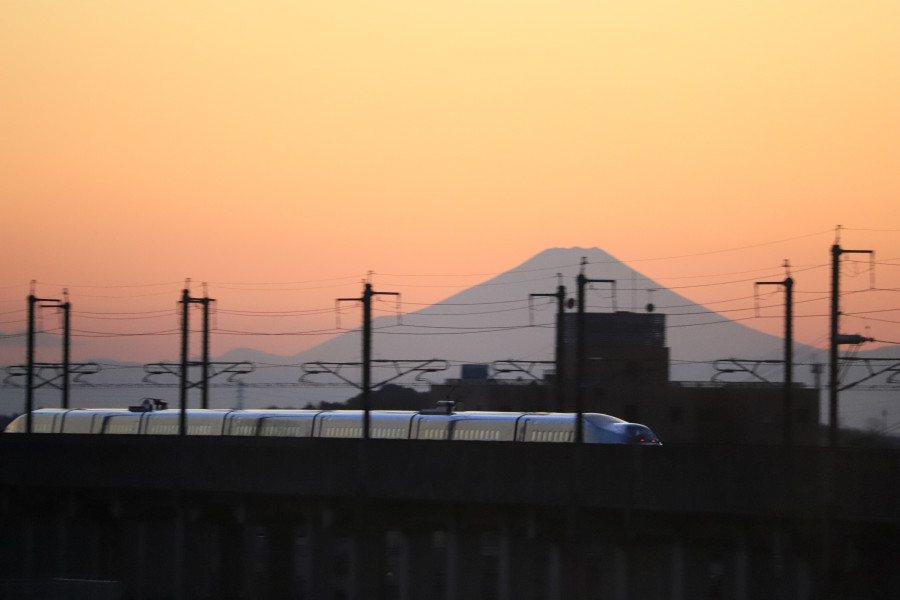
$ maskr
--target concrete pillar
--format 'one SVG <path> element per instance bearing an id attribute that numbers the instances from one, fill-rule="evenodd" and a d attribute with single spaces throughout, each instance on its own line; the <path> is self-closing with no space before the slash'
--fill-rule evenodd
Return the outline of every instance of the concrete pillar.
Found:
<path id="1" fill-rule="evenodd" d="M 186 597 L 190 599 L 197 598 L 209 598 L 214 597 L 218 583 L 216 574 L 218 569 L 219 555 L 215 527 L 194 510 L 187 512 L 184 527 L 184 549 L 185 557 L 184 564 L 185 580 L 184 584 Z"/>
<path id="2" fill-rule="evenodd" d="M 385 534 L 378 522 L 366 507 L 357 512 L 354 529 L 347 535 L 346 544 L 346 549 L 349 568 L 350 598 L 357 600 L 379 600 L 384 594 Z"/>
<path id="3" fill-rule="evenodd" d="M 736 534 L 734 542 L 734 596 L 735 600 L 746 600 L 748 597 L 749 579 L 749 556 L 747 536 L 742 531 Z M 772 596 L 778 599 L 777 592 Z"/>
<path id="4" fill-rule="evenodd" d="M 294 589 L 294 557 L 295 535 L 293 524 L 287 521 L 280 520 L 267 524 L 266 530 L 265 569 L 265 581 L 267 589 L 266 597 L 270 600 L 276 600 L 295 597 L 296 593 Z"/>
<path id="5" fill-rule="evenodd" d="M 307 534 L 308 544 L 307 563 L 305 570 L 309 575 L 308 583 L 311 598 L 332 598 L 332 588 L 334 547 L 333 511 L 323 504 L 313 504 L 307 512 Z"/>
<path id="6" fill-rule="evenodd" d="M 567 579 L 565 553 L 562 543 L 555 541 L 550 544 L 548 558 L 546 567 L 547 571 L 547 600 L 568 600 L 566 587 Z"/>
<path id="7" fill-rule="evenodd" d="M 685 600 L 684 590 L 685 588 L 685 580 L 684 549 L 683 542 L 680 537 L 671 544 L 670 557 L 671 555 L 671 600 Z"/>
<path id="8" fill-rule="evenodd" d="M 172 554 L 172 562 L 171 583 L 175 600 L 186 600 L 186 587 L 187 575 L 185 567 L 185 517 L 183 507 L 179 505 L 176 509 L 176 514 L 172 520 L 171 529 L 172 533 L 170 551 Z"/>
<path id="9" fill-rule="evenodd" d="M 793 592 L 796 600 L 810 600 L 813 586 L 812 575 L 809 562 L 803 557 L 797 557 L 796 562 L 796 572 Z"/>
<path id="10" fill-rule="evenodd" d="M 500 533 L 499 544 L 498 571 L 499 581 L 498 600 L 538 600 L 538 592 L 541 586 L 535 584 L 535 572 L 544 565 L 538 565 L 535 539 L 526 535 L 517 535 L 517 529 L 508 519 Z"/>
<path id="11" fill-rule="evenodd" d="M 149 570 L 149 562 L 146 550 L 146 523 L 141 520 L 135 520 L 129 528 L 132 533 L 132 549 L 131 556 L 133 557 L 132 570 L 132 586 L 130 590 L 131 596 L 137 600 L 145 600 L 147 581 L 150 575 Z"/>
<path id="12" fill-rule="evenodd" d="M 475 532 L 464 527 L 460 522 L 459 518 L 453 518 L 446 536 L 446 557 L 447 561 L 446 576 L 446 600 L 473 600 L 481 597 L 481 592 L 480 550 L 479 537 Z"/>
<path id="13" fill-rule="evenodd" d="M 246 525 L 242 523 L 224 522 L 217 527 L 216 539 L 218 559 L 218 576 L 214 585 L 217 592 L 212 596 L 226 600 L 236 600 L 242 596 L 246 571 L 246 554 L 245 550 L 247 538 Z"/>
<path id="14" fill-rule="evenodd" d="M 296 593 L 298 598 L 312 598 L 311 582 L 313 577 L 311 556 L 310 517 L 310 511 L 307 507 L 302 514 L 301 521 L 297 525 L 295 533 L 294 566 L 294 572 L 297 589 Z"/>
<path id="15" fill-rule="evenodd" d="M 63 578 L 71 577 L 68 558 L 69 548 L 69 539 L 68 530 L 71 517 L 68 513 L 68 503 L 64 502 L 61 507 L 56 519 L 57 547 L 57 553 L 55 571 L 56 577 Z"/>
<path id="16" fill-rule="evenodd" d="M 173 552 L 174 546 L 173 540 L 175 527 L 172 519 L 159 518 L 141 522 L 142 552 L 145 558 L 140 566 L 140 572 L 138 588 L 138 597 L 143 598 L 174 598 L 176 593 L 173 586 L 175 569 Z"/>
<path id="17" fill-rule="evenodd" d="M 434 592 L 432 564 L 434 556 L 432 534 L 431 530 L 421 529 L 409 529 L 403 533 L 400 539 L 399 558 L 399 571 L 398 575 L 400 600 L 414 600 L 433 597 Z"/>
<path id="18" fill-rule="evenodd" d="M 626 549 L 617 543 L 613 550 L 615 586 L 615 600 L 628 600 L 628 559 Z"/>
<path id="19" fill-rule="evenodd" d="M 26 517 L 22 529 L 22 539 L 23 543 L 22 547 L 23 565 L 23 579 L 30 580 L 35 577 L 36 551 L 35 542 L 34 517 Z"/>

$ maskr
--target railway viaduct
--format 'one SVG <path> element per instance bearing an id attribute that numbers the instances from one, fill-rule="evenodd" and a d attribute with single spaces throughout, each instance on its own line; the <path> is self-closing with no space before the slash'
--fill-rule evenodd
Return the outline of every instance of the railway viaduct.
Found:
<path id="1" fill-rule="evenodd" d="M 0 594 L 3 598 L 192 599 L 353 599 L 542 600 L 899 598 L 900 584 L 900 451 L 886 450 L 680 445 L 658 447 L 380 440 L 46 435 L 0 435 Z"/>

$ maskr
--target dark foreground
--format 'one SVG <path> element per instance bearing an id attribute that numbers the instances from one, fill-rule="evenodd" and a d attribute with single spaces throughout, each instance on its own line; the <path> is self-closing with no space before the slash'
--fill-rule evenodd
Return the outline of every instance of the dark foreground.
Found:
<path id="1" fill-rule="evenodd" d="M 381 440 L 197 438 L 53 435 L 0 435 L 0 598 L 203 599 L 218 598 L 579 599 L 863 599 L 900 598 L 900 451 L 732 446 L 592 446 L 482 442 L 421 442 Z"/>

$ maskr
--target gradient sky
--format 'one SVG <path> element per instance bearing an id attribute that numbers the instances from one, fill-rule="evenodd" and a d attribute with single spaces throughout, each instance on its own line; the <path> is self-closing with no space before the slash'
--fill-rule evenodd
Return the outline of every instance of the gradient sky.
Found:
<path id="1" fill-rule="evenodd" d="M 177 358 L 175 302 L 187 276 L 197 297 L 205 280 L 220 307 L 219 328 L 246 331 L 326 332 L 335 328 L 334 298 L 360 295 L 360 281 L 372 270 L 376 286 L 402 292 L 408 302 L 428 304 L 513 267 L 548 247 L 600 247 L 665 285 L 687 286 L 678 292 L 704 304 L 736 298 L 752 310 L 750 284 L 729 281 L 782 274 L 782 260 L 813 270 L 796 274 L 798 290 L 828 291 L 829 248 L 841 223 L 843 247 L 876 250 L 878 287 L 894 291 L 851 294 L 844 308 L 871 316 L 848 321 L 848 328 L 887 341 L 900 341 L 900 34 L 900 3 L 893 1 L 500 1 L 275 2 L 271 0 L 170 2 L 4 0 L 0 5 L 0 195 L 2 202 L 0 332 L 22 332 L 30 279 L 41 297 L 55 297 L 68 286 L 80 331 L 103 335 L 76 339 L 75 360 L 102 357 L 141 361 Z M 298 336 L 216 336 L 214 354 L 241 345 L 290 355 L 328 338 L 326 334 Z M 823 320 L 809 318 L 800 325 L 798 340 L 822 346 L 828 338 Z M 5 337 L 0 348 L 0 365 L 23 362 L 22 337 Z M 860 292 L 870 285 L 865 265 L 848 266 L 846 287 Z M 307 312 L 250 319 L 223 311 Z M 778 334 L 782 324 L 775 318 L 745 323 Z M 802 308 L 811 316 L 828 310 L 822 302 Z M 168 335 L 124 337 L 120 334 L 169 331 Z"/>

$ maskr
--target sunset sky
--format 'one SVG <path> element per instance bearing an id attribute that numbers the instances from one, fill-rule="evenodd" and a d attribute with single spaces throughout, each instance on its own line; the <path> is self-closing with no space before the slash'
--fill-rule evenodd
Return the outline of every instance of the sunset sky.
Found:
<path id="1" fill-rule="evenodd" d="M 0 241 L 0 365 L 22 363 L 29 281 L 40 297 L 57 298 L 68 287 L 77 333 L 74 357 L 146 361 L 178 358 L 176 301 L 187 277 L 194 297 L 203 295 L 203 281 L 218 304 L 217 326 L 223 330 L 293 335 L 216 334 L 213 353 L 246 346 L 289 356 L 327 339 L 335 330 L 334 300 L 359 295 L 369 270 L 377 288 L 402 292 L 412 311 L 516 266 L 548 247 L 596 247 L 697 302 L 753 312 L 751 279 L 783 277 L 782 261 L 791 260 L 799 292 L 828 294 L 830 249 L 840 224 L 842 247 L 876 251 L 876 290 L 871 292 L 867 257 L 844 267 L 846 330 L 900 343 L 900 2 L 884 1 L 524 1 L 487 0 L 366 2 L 5 0 L 0 4 L 0 196 L 3 208 Z M 798 340 L 821 346 L 827 341 L 826 301 L 799 306 Z M 772 317 L 745 323 L 778 335 L 783 324 Z M 57 327 L 56 314 L 44 310 L 44 328 Z M 341 323 L 353 327 L 360 314 L 348 310 Z M 56 348 L 41 348 L 43 359 L 55 359 Z"/>

